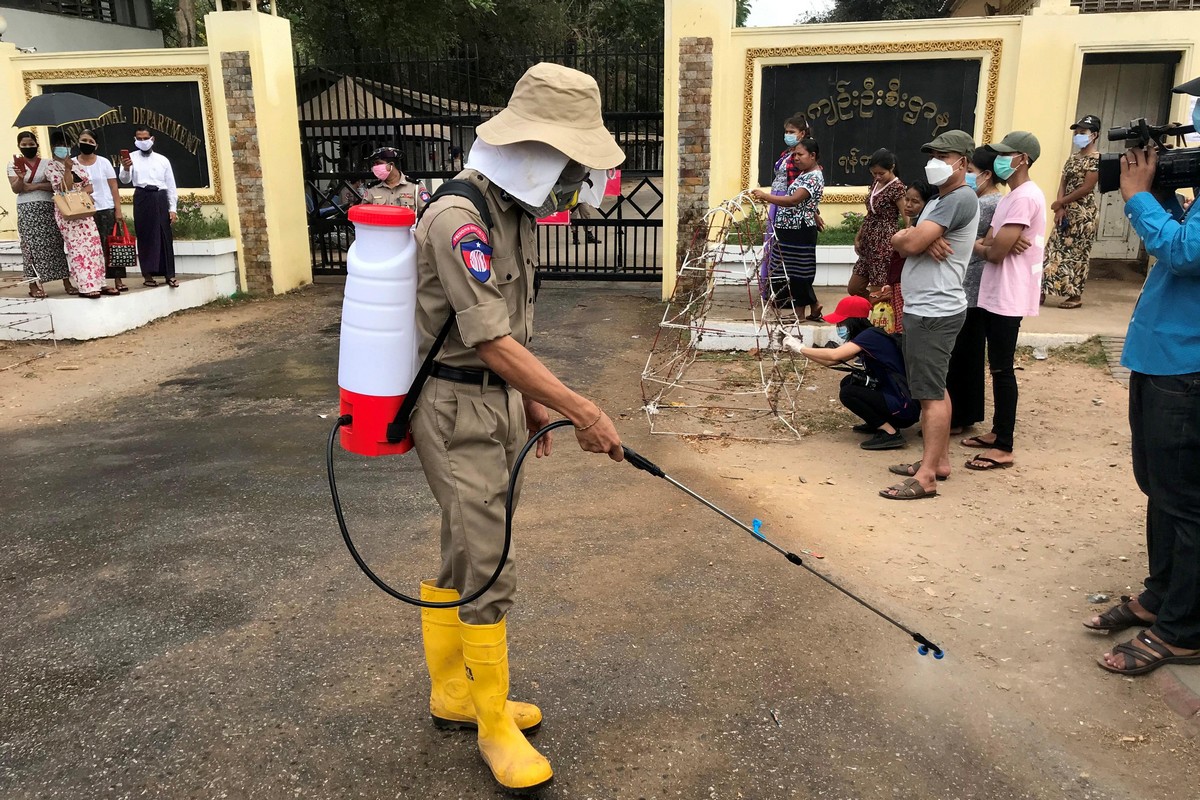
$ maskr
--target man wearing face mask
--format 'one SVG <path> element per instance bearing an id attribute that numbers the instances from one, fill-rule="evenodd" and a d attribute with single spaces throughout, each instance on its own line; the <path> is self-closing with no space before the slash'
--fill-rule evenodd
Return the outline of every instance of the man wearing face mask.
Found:
<path id="1" fill-rule="evenodd" d="M 410 208 L 419 213 L 430 196 L 417 182 L 410 182 L 400 169 L 400 154 L 395 148 L 383 147 L 373 152 L 369 158 L 372 173 L 379 182 L 367 190 L 365 202 L 377 205 L 390 205 Z"/>
<path id="2" fill-rule="evenodd" d="M 898 231 L 891 240 L 895 251 L 906 259 L 901 277 L 903 297 L 904 355 L 912 398 L 920 402 L 924 456 L 916 463 L 891 466 L 889 470 L 908 479 L 879 492 L 885 499 L 910 500 L 936 496 L 937 480 L 944 480 L 950 475 L 949 438 L 951 403 L 945 387 L 951 352 L 966 315 L 967 303 L 963 282 L 976 234 L 980 206 L 975 193 L 966 182 L 968 161 L 975 148 L 973 138 L 963 130 L 945 131 L 921 149 L 931 156 L 925 168 L 927 181 L 938 189 L 938 194 L 926 205 L 915 226 Z"/>
<path id="3" fill-rule="evenodd" d="M 145 286 L 153 287 L 159 285 L 154 277 L 163 276 L 167 285 L 175 289 L 179 286 L 175 273 L 172 226 L 175 222 L 178 197 L 173 169 L 168 159 L 154 151 L 154 138 L 147 126 L 140 126 L 135 129 L 135 154 L 129 154 L 123 151 L 119 176 L 121 182 L 135 186 L 133 203 L 135 232 L 139 261 Z"/>
<path id="4" fill-rule="evenodd" d="M 421 584 L 422 599 L 448 602 L 476 590 L 496 568 L 504 540 L 506 488 L 514 458 L 528 436 L 550 422 L 549 408 L 572 420 L 580 448 L 622 461 L 621 441 L 612 422 L 595 403 L 566 387 L 526 348 L 532 336 L 536 256 L 535 219 L 574 206 L 586 181 L 603 193 L 603 170 L 618 166 L 625 157 L 602 121 L 599 88 L 591 76 L 562 66 L 543 63 L 532 66 L 518 82 L 507 108 L 480 126 L 465 169 L 456 177 L 481 192 L 490 222 L 469 198 L 445 194 L 432 200 L 415 229 L 418 251 L 417 322 L 423 359 L 448 319 L 454 320 L 411 418 L 412 437 L 428 482 L 441 509 L 441 574 Z M 495 778 L 505 789 L 530 790 L 549 784 L 553 774 L 549 763 L 523 735 L 541 724 L 541 711 L 534 705 L 509 701 L 506 617 L 516 591 L 512 551 L 499 578 L 483 597 L 458 609 L 422 610 L 422 631 L 431 683 L 430 712 L 440 726 L 477 727 L 478 747 Z M 547 436 L 537 445 L 537 457 L 550 455 L 552 442 Z"/>
<path id="5" fill-rule="evenodd" d="M 1092 630 L 1111 633 L 1129 628 L 1142 629 L 1133 639 L 1111 648 L 1097 661 L 1103 669 L 1125 675 L 1146 674 L 1168 663 L 1200 664 L 1200 535 L 1200 342 L 1200 323 L 1196 322 L 1200 299 L 1200 213 L 1194 203 L 1185 215 L 1172 190 L 1159 191 L 1153 184 L 1159 155 L 1153 147 L 1131 149 L 1122 157 L 1120 187 L 1126 215 L 1147 249 L 1157 260 L 1149 272 L 1130 322 L 1120 363 L 1131 371 L 1129 409 L 1134 477 L 1147 499 L 1146 530 L 1148 570 L 1143 592 L 1083 624 Z M 1200 96 L 1199 77 L 1174 88 L 1175 93 Z M 1200 129 L 1200 105 L 1193 109 L 1192 122 Z"/>

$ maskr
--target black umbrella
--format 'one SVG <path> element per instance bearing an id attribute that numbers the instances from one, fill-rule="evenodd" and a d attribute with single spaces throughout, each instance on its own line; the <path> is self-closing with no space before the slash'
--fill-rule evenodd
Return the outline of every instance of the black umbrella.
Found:
<path id="1" fill-rule="evenodd" d="M 115 110 L 97 99 L 70 92 L 54 92 L 33 97 L 23 108 L 14 122 L 13 127 L 47 126 L 54 127 L 96 119 Z"/>

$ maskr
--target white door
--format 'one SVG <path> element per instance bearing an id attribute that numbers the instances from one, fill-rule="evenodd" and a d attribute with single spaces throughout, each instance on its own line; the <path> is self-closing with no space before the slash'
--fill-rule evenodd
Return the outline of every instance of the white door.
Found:
<path id="1" fill-rule="evenodd" d="M 1174 66 L 1166 63 L 1084 63 L 1076 119 L 1086 114 L 1099 115 L 1103 125 L 1099 145 L 1101 153 L 1119 153 L 1123 151 L 1123 142 L 1108 142 L 1106 133 L 1109 127 L 1123 126 L 1129 121 L 1144 117 L 1153 124 L 1165 122 L 1169 110 L 1171 82 L 1174 76 Z M 1137 259 L 1141 243 L 1124 216 L 1124 204 L 1119 192 L 1111 192 L 1100 197 L 1100 225 L 1091 256 L 1098 259 Z M 1127 58 L 1136 59 L 1138 54 L 1130 54 Z"/>

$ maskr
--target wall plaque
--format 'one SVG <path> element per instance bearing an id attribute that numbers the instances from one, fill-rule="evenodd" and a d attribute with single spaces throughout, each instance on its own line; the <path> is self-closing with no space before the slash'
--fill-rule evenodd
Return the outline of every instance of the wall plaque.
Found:
<path id="1" fill-rule="evenodd" d="M 762 67 L 758 184 L 770 186 L 774 175 L 773 166 L 783 149 L 783 121 L 798 111 L 807 115 L 812 136 L 818 141 L 827 186 L 866 186 L 872 182 L 867 163 L 872 153 L 883 147 L 896 153 L 900 175 L 907 179 L 923 176 L 923 165 L 928 159 L 919 148 L 942 131 L 953 129 L 975 132 L 981 61 L 977 59 L 896 60 L 892 61 L 814 62 Z"/>
<path id="2" fill-rule="evenodd" d="M 98 152 L 111 160 L 116 168 L 119 151 L 123 149 L 134 151 L 134 129 L 139 125 L 146 125 L 154 135 L 156 151 L 171 161 L 179 191 L 209 189 L 212 185 L 205 128 L 205 115 L 199 82 L 183 80 L 163 82 L 146 81 L 43 85 L 42 92 L 72 92 L 95 98 L 114 108 L 114 112 L 96 120 L 64 126 L 69 140 L 73 146 L 80 131 L 86 128 L 93 130 L 98 144 Z"/>

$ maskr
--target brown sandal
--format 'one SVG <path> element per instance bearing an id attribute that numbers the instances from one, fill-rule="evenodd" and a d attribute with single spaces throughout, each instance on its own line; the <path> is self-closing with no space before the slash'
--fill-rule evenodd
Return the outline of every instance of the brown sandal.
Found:
<path id="1" fill-rule="evenodd" d="M 45 299 L 47 295 L 43 287 L 35 284 L 30 284 L 29 289 L 29 297 L 36 299 Z"/>
<path id="2" fill-rule="evenodd" d="M 1059 309 L 1079 309 L 1082 305 L 1082 298 L 1069 298 L 1059 305 Z"/>

